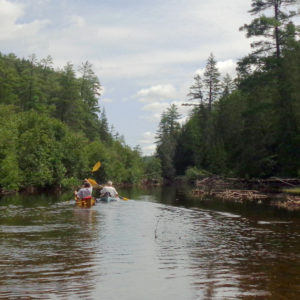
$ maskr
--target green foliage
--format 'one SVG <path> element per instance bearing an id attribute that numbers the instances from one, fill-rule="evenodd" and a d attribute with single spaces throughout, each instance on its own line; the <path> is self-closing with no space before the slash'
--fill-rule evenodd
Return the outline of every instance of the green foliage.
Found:
<path id="1" fill-rule="evenodd" d="M 22 173 L 20 169 L 16 153 L 17 147 L 17 120 L 15 112 L 15 108 L 12 106 L 8 106 L 0 105 L 0 187 L 5 190 L 12 190 L 17 189 L 20 187 L 22 179 Z"/>
<path id="2" fill-rule="evenodd" d="M 63 139 L 67 133 L 65 126 L 58 121 L 37 113 L 34 111 L 30 111 L 22 114 L 19 121 L 17 154 L 19 158 L 19 166 L 26 176 L 23 180 L 23 186 L 36 186 L 40 187 L 49 186 L 59 183 L 64 177 L 66 170 L 63 163 Z"/>
<path id="3" fill-rule="evenodd" d="M 261 37 L 263 40 L 256 40 L 250 44 L 254 50 L 251 54 L 243 59 L 239 63 L 239 70 L 241 74 L 247 72 L 252 69 L 260 70 L 262 66 L 267 67 L 270 57 L 275 58 L 275 66 L 277 66 L 282 56 L 282 50 L 286 44 L 286 37 L 288 33 L 287 29 L 291 23 L 292 18 L 297 14 L 295 11 L 287 11 L 287 7 L 295 4 L 298 0 L 252 0 L 252 8 L 249 12 L 254 15 L 258 15 L 250 24 L 246 24 L 239 29 L 246 31 L 246 35 L 248 38 L 257 37 Z M 264 15 L 264 11 L 270 15 L 268 16 Z M 248 66 L 251 68 L 247 70 Z"/>
<path id="4" fill-rule="evenodd" d="M 195 182 L 196 180 L 200 180 L 210 175 L 211 175 L 211 173 L 205 170 L 196 168 L 197 167 L 190 167 L 186 170 L 185 175 L 185 177 L 187 181 L 191 182 Z"/>
<path id="5" fill-rule="evenodd" d="M 216 65 L 217 63 L 213 54 L 211 53 L 207 61 L 207 62 L 204 74 L 204 81 L 203 79 L 205 90 L 206 98 L 208 105 L 209 110 L 211 111 L 213 100 L 214 102 L 217 98 L 219 94 L 220 86 L 220 78 L 219 80 L 220 74 Z"/>
<path id="6" fill-rule="evenodd" d="M 151 181 L 161 181 L 162 177 L 161 170 L 161 162 L 159 158 L 154 156 L 148 156 L 143 158 L 144 170 L 144 178 Z"/>
<path id="7" fill-rule="evenodd" d="M 68 190 L 66 189 L 71 189 L 73 190 L 79 186 L 80 186 L 81 182 L 81 181 L 77 179 L 79 178 L 70 177 L 72 178 L 63 178 L 61 181 L 61 186 L 62 188 Z"/>
<path id="8" fill-rule="evenodd" d="M 175 105 L 171 105 L 165 112 L 163 112 L 156 137 L 157 141 L 157 154 L 161 161 L 162 171 L 163 176 L 165 179 L 172 180 L 175 178 L 176 173 L 174 160 L 176 149 L 177 141 L 179 134 L 180 128 L 180 124 L 177 122 L 180 117 L 177 107 Z"/>
<path id="9" fill-rule="evenodd" d="M 247 32 L 248 37 L 259 36 L 263 39 L 253 44 L 255 51 L 241 60 L 238 66 L 238 77 L 234 81 L 227 75 L 223 80 L 220 94 L 219 76 L 213 56 L 209 58 L 203 80 L 200 76 L 194 77 L 194 84 L 190 89 L 189 97 L 200 102 L 195 106 L 186 122 L 176 133 L 176 138 L 171 140 L 169 135 L 164 134 L 164 125 L 168 124 L 166 115 L 162 115 L 159 131 L 158 140 L 157 154 L 161 161 L 164 177 L 168 178 L 184 174 L 189 180 L 194 180 L 203 174 L 197 170 L 201 170 L 220 175 L 250 177 L 289 176 L 299 176 L 300 163 L 300 42 L 298 38 L 299 30 L 291 21 L 291 17 L 296 15 L 292 12 L 286 14 L 283 10 L 283 5 L 295 4 L 293 0 L 280 1 L 266 0 L 253 0 L 251 13 L 260 15 L 252 23 L 243 27 Z M 262 15 L 265 10 L 276 15 L 271 17 Z M 208 91 L 214 91 L 210 97 Z M 175 148 L 175 153 L 171 151 Z"/>
<path id="10" fill-rule="evenodd" d="M 101 85 L 94 73 L 91 64 L 85 61 L 79 68 L 80 77 L 77 77 L 73 64 L 69 63 L 61 70 L 54 70 L 51 56 L 38 61 L 34 54 L 27 59 L 18 59 L 14 54 L 4 55 L 0 54 L 0 190 L 18 190 L 29 186 L 43 188 L 61 186 L 65 188 L 72 187 L 85 177 L 91 177 L 91 170 L 96 161 L 102 161 L 101 170 L 92 175 L 101 183 L 109 179 L 119 183 L 126 182 L 135 183 L 142 180 L 144 172 L 144 167 L 139 150 L 128 147 L 118 136 L 114 137 L 109 130 L 109 126 L 104 111 L 98 107 L 98 99 L 101 94 Z"/>

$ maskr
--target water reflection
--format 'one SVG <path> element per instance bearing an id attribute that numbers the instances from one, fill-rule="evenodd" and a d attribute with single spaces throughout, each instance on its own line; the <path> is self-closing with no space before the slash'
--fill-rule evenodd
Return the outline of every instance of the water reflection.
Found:
<path id="1" fill-rule="evenodd" d="M 288 225 L 289 233 L 277 224 L 280 228 L 254 225 L 246 219 L 233 215 L 199 211 L 195 212 L 179 209 L 172 212 L 168 219 L 164 218 L 161 235 L 159 241 L 162 264 L 166 269 L 175 268 L 172 276 L 177 277 L 184 274 L 190 278 L 194 292 L 195 299 L 234 299 L 248 297 L 261 297 L 265 299 L 275 297 L 286 299 L 297 299 L 300 289 L 298 277 L 300 269 L 300 260 L 299 251 L 300 247 L 299 236 L 299 224 Z"/>
<path id="2" fill-rule="evenodd" d="M 263 210 L 261 206 L 234 204 L 213 201 L 208 199 L 197 203 L 195 199 L 187 198 L 175 189 L 156 188 L 151 190 L 124 190 L 119 193 L 136 200 L 102 203 L 90 209 L 76 207 L 64 198 L 25 198 L 7 199 L 0 202 L 0 299 L 16 299 L 22 297 L 44 299 L 60 298 L 73 299 L 124 299 L 133 300 L 162 299 L 166 300 L 199 299 L 297 299 L 300 292 L 300 223 L 297 215 L 267 208 Z"/>
<path id="3" fill-rule="evenodd" d="M 33 297 L 49 299 L 50 295 L 67 295 L 71 291 L 86 297 L 90 294 L 93 284 L 93 269 L 89 267 L 93 264 L 94 250 L 91 246 L 95 237 L 95 232 L 97 221 L 97 211 L 89 210 L 79 210 L 69 205 L 55 205 L 41 206 L 40 202 L 38 206 L 29 208 L 27 202 L 27 207 L 12 205 L 2 207 L 0 221 L 0 251 L 1 255 L 0 282 L 0 297 Z"/>

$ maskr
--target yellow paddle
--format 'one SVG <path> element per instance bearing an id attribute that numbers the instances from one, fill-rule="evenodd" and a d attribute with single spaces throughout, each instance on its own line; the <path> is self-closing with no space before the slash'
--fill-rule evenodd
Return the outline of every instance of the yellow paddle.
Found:
<path id="1" fill-rule="evenodd" d="M 93 167 L 92 172 L 96 172 L 101 166 L 101 162 L 99 160 Z"/>
<path id="2" fill-rule="evenodd" d="M 90 178 L 88 178 L 89 183 L 94 186 L 97 186 L 98 185 L 96 181 Z"/>
<path id="3" fill-rule="evenodd" d="M 101 166 L 101 162 L 99 160 L 93 167 L 91 172 L 93 173 L 97 171 L 98 171 Z M 88 178 L 89 183 L 94 186 L 97 186 L 98 185 L 96 181 L 90 178 Z"/>

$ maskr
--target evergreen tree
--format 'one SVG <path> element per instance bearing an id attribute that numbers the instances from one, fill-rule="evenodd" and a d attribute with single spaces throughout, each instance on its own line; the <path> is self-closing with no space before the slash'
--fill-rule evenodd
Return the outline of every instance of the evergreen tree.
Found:
<path id="1" fill-rule="evenodd" d="M 205 94 L 208 105 L 208 106 L 210 112 L 212 108 L 212 102 L 216 100 L 219 94 L 220 86 L 219 81 L 220 83 L 220 74 L 216 66 L 217 63 L 215 59 L 213 54 L 211 53 L 207 61 L 207 62 L 204 74 L 204 78 L 203 83 L 204 81 Z"/>
<path id="2" fill-rule="evenodd" d="M 100 132 L 100 136 L 101 140 L 106 141 L 104 142 L 110 143 L 112 142 L 112 138 L 111 134 L 109 130 L 109 126 L 105 110 L 106 109 L 102 108 L 100 116 L 100 126 L 99 128 Z"/>
<path id="3" fill-rule="evenodd" d="M 80 108 L 80 104 L 79 99 L 80 101 L 79 86 L 78 81 L 76 80 L 74 68 L 71 63 L 67 63 L 62 72 L 59 80 L 60 86 L 59 97 L 57 98 L 56 109 L 56 115 L 61 121 L 66 123 L 74 129 L 79 129 L 83 127 L 78 124 L 80 120 L 77 116 L 77 112 Z"/>
<path id="4" fill-rule="evenodd" d="M 108 129 L 108 123 L 104 109 L 99 117 L 98 99 L 100 92 L 100 83 L 93 72 L 89 63 L 85 63 L 80 67 L 81 77 L 76 77 L 73 66 L 70 62 L 61 70 L 56 72 L 53 68 L 53 62 L 50 56 L 38 61 L 34 54 L 28 59 L 19 59 L 13 54 L 4 55 L 0 54 L 0 190 L 16 190 L 28 187 L 51 187 L 77 185 L 78 178 L 90 177 L 90 168 L 99 159 L 102 163 L 102 171 L 97 179 L 101 182 L 111 178 L 119 182 L 128 182 L 133 183 L 141 180 L 144 174 L 140 151 L 126 145 L 123 137 L 118 134 L 114 139 Z M 14 104 L 10 106 L 6 104 Z"/>
<path id="5" fill-rule="evenodd" d="M 178 122 L 180 115 L 176 106 L 173 104 L 162 114 L 158 129 L 156 138 L 157 148 L 157 154 L 161 161 L 162 169 L 162 174 L 165 179 L 170 180 L 174 179 L 176 172 L 174 161 L 173 162 L 175 153 L 180 126 Z"/>
<path id="6" fill-rule="evenodd" d="M 190 87 L 190 91 L 187 96 L 189 97 L 189 100 L 197 100 L 201 105 L 203 102 L 203 84 L 201 76 L 198 74 L 197 73 L 194 77 L 194 84 Z M 196 104 L 183 104 L 189 106 L 194 105 Z"/>
<path id="7" fill-rule="evenodd" d="M 236 86 L 230 75 L 227 73 L 223 79 L 221 85 L 222 91 L 221 96 L 224 97 L 225 97 L 232 93 L 236 87 Z"/>
<path id="8" fill-rule="evenodd" d="M 249 12 L 253 15 L 258 15 L 258 17 L 252 20 L 251 24 L 246 24 L 239 29 L 246 31 L 246 35 L 248 38 L 255 37 L 263 37 L 263 39 L 259 41 L 256 40 L 250 44 L 255 51 L 239 62 L 239 70 L 243 73 L 251 71 L 248 66 L 254 66 L 259 69 L 273 62 L 263 58 L 268 57 L 276 57 L 277 61 L 282 55 L 282 49 L 285 39 L 286 26 L 293 16 L 297 15 L 295 11 L 286 11 L 285 8 L 296 4 L 297 0 L 252 0 L 252 8 Z M 271 13 L 268 17 L 264 12 Z"/>
<path id="9" fill-rule="evenodd" d="M 40 103 L 43 103 L 45 99 L 43 94 L 41 91 L 41 78 L 39 77 L 37 65 L 38 61 L 36 55 L 32 54 L 27 60 L 23 59 L 20 65 L 21 70 L 20 75 L 20 83 L 18 87 L 18 92 L 20 99 L 21 109 L 24 111 L 34 108 L 38 107 Z"/>
<path id="10" fill-rule="evenodd" d="M 17 92 L 18 87 L 20 80 L 20 78 L 15 66 L 15 62 L 16 58 L 15 56 L 11 54 L 7 56 L 3 56 L 0 52 L 0 103 L 3 104 L 13 104 L 17 105 L 19 102 L 19 98 Z"/>
<path id="11" fill-rule="evenodd" d="M 90 112 L 99 112 L 98 99 L 101 95 L 101 86 L 99 80 L 92 69 L 92 65 L 87 61 L 86 62 L 82 64 L 79 68 L 79 72 L 81 73 L 81 78 L 79 78 L 80 86 L 80 94 L 82 99 L 84 103 L 88 108 Z"/>

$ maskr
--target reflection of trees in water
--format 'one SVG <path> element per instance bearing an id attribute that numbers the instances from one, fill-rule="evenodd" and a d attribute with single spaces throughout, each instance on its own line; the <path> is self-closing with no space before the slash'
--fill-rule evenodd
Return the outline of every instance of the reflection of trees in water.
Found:
<path id="1" fill-rule="evenodd" d="M 0 296 L 21 297 L 19 296 L 36 297 L 43 295 L 73 295 L 85 297 L 91 293 L 94 287 L 94 257 L 97 250 L 92 247 L 93 243 L 97 237 L 98 211 L 90 209 L 80 209 L 68 206 L 54 206 L 49 208 L 22 209 L 5 218 L 5 223 L 0 221 L 1 226 L 8 224 L 6 233 L 0 233 L 1 241 L 0 248 L 1 254 L 0 263 L 1 267 L 0 274 Z"/>
<path id="2" fill-rule="evenodd" d="M 243 237 L 243 241 L 240 243 L 239 252 L 235 259 L 239 262 L 235 266 L 240 275 L 239 281 L 240 289 L 245 292 L 250 286 L 254 289 L 251 291 L 266 291 L 270 299 L 298 299 L 300 292 L 300 280 L 299 276 L 300 264 L 300 240 L 294 237 L 299 234 L 299 223 L 277 222 L 275 221 L 268 224 L 256 224 L 258 223 L 251 224 L 251 229 L 246 231 Z"/>
<path id="3" fill-rule="evenodd" d="M 210 299 L 221 297 L 242 297 L 246 296 L 251 297 L 257 296 L 264 297 L 272 296 L 279 299 L 295 299 L 296 292 L 300 292 L 299 283 L 299 256 L 295 257 L 294 249 L 300 249 L 300 242 L 295 242 L 290 234 L 290 229 L 280 226 L 281 233 L 277 232 L 272 225 L 265 228 L 249 223 L 249 220 L 244 220 L 240 218 L 229 218 L 215 217 L 213 227 L 202 228 L 202 235 L 209 237 L 208 243 L 202 247 L 198 247 L 193 249 L 190 254 L 191 260 L 195 265 L 195 278 L 203 278 L 203 273 L 208 283 L 204 285 L 201 280 L 194 286 L 198 289 L 205 291 L 205 295 Z M 210 247 L 211 253 L 207 252 Z"/>
<path id="4" fill-rule="evenodd" d="M 240 297 L 259 297 L 266 299 L 271 296 L 280 299 L 297 299 L 295 295 L 299 295 L 300 289 L 299 269 L 300 265 L 300 240 L 295 238 L 300 230 L 296 224 L 258 224 L 250 219 L 227 213 L 221 213 L 209 211 L 180 209 L 176 207 L 170 207 L 162 209 L 163 213 L 158 214 L 159 222 L 156 239 L 158 247 L 161 269 L 169 270 L 173 277 L 188 277 L 197 299 L 234 299 Z"/>

